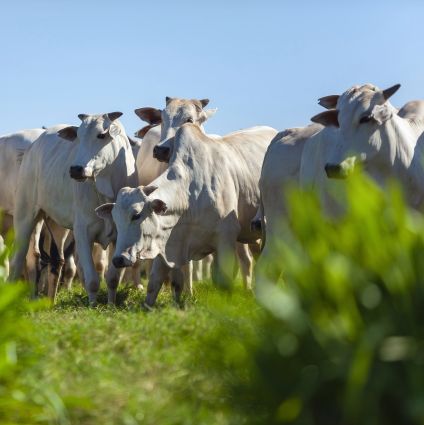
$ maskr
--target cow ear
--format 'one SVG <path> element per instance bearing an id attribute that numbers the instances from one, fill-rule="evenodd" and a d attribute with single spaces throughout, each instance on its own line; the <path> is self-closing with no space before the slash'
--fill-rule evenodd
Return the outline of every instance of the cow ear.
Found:
<path id="1" fill-rule="evenodd" d="M 62 129 L 57 132 L 58 136 L 66 140 L 70 141 L 74 141 L 77 137 L 77 133 L 78 127 L 74 126 L 70 126 Z"/>
<path id="2" fill-rule="evenodd" d="M 175 99 L 172 97 L 166 96 L 165 101 L 166 101 L 166 105 L 167 105 L 173 100 Z"/>
<path id="3" fill-rule="evenodd" d="M 209 102 L 209 99 L 200 99 L 200 104 L 201 102 L 202 108 L 203 108 L 207 106 Z"/>
<path id="4" fill-rule="evenodd" d="M 383 96 L 386 101 L 394 94 L 396 93 L 401 86 L 400 84 L 397 84 L 393 86 L 386 89 L 382 91 Z"/>
<path id="5" fill-rule="evenodd" d="M 155 213 L 159 215 L 164 214 L 167 210 L 167 208 L 166 203 L 159 199 L 155 199 L 150 202 L 150 204 L 152 209 Z"/>
<path id="6" fill-rule="evenodd" d="M 142 139 L 143 139 L 145 135 L 146 135 L 149 130 L 157 126 L 158 125 L 147 125 L 136 132 L 135 131 L 134 136 L 139 138 Z"/>
<path id="7" fill-rule="evenodd" d="M 103 219 L 107 219 L 111 218 L 111 213 L 115 203 L 106 203 L 96 208 L 95 211 L 98 217 L 102 218 Z"/>
<path id="8" fill-rule="evenodd" d="M 156 190 L 159 187 L 151 185 L 153 186 L 141 186 L 141 188 L 143 192 L 146 196 L 148 196 Z"/>
<path id="9" fill-rule="evenodd" d="M 327 109 L 335 109 L 340 96 L 338 95 L 330 95 L 328 96 L 322 97 L 318 99 L 318 104 L 323 107 Z"/>
<path id="10" fill-rule="evenodd" d="M 83 121 L 90 116 L 87 114 L 79 114 L 78 117 L 81 121 Z"/>
<path id="11" fill-rule="evenodd" d="M 114 121 L 122 116 L 124 114 L 121 112 L 110 112 L 112 113 L 108 113 L 107 116 L 108 117 L 110 121 Z"/>
<path id="12" fill-rule="evenodd" d="M 312 120 L 310 121 L 320 124 L 324 126 L 332 126 L 339 127 L 338 116 L 338 111 L 336 110 L 329 110 L 316 115 L 310 119 Z"/>
<path id="13" fill-rule="evenodd" d="M 137 109 L 134 111 L 137 116 L 142 120 L 152 125 L 156 125 L 160 124 L 162 120 L 161 115 L 161 110 L 154 108 L 148 107 L 144 107 L 146 108 L 141 108 Z"/>

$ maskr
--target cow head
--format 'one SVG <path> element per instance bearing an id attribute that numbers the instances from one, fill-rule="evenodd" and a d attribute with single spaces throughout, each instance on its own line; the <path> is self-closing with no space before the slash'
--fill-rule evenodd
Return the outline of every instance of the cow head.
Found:
<path id="1" fill-rule="evenodd" d="M 120 149 L 120 145 L 112 142 L 120 135 L 125 133 L 122 126 L 117 119 L 123 114 L 120 112 L 113 112 L 108 114 L 98 115 L 90 115 L 82 114 L 78 115 L 82 122 L 77 132 L 79 143 L 74 161 L 69 171 L 72 178 L 78 181 L 85 181 L 86 179 L 95 178 L 95 176 L 114 161 L 119 154 Z"/>
<path id="2" fill-rule="evenodd" d="M 346 178 L 359 163 L 367 169 L 377 170 L 389 166 L 390 158 L 393 154 L 390 144 L 391 121 L 396 114 L 396 110 L 387 100 L 400 88 L 399 84 L 382 91 L 370 83 L 362 86 L 354 86 L 338 98 L 336 104 L 338 109 L 331 109 L 313 117 L 311 121 L 327 126 L 337 127 L 339 135 L 337 145 L 330 156 L 330 160 L 325 166 L 326 175 L 331 178 Z M 322 99 L 333 99 L 336 97 L 330 96 Z"/>
<path id="3" fill-rule="evenodd" d="M 161 124 L 161 141 L 154 149 L 153 156 L 161 162 L 168 162 L 173 152 L 173 143 L 176 132 L 180 127 L 186 123 L 194 123 L 200 126 L 211 116 L 215 114 L 217 109 L 204 110 L 210 100 L 206 99 L 198 100 L 194 99 L 189 100 L 176 98 L 166 97 L 166 105 L 165 109 L 161 111 L 153 108 L 141 108 L 134 111 L 138 117 L 152 125 L 156 125 Z M 145 133 L 142 128 L 141 135 Z"/>
<path id="4" fill-rule="evenodd" d="M 153 259 L 158 255 L 160 248 L 158 244 L 159 234 L 159 224 L 158 215 L 164 214 L 167 208 L 165 203 L 159 199 L 155 199 L 148 196 L 157 189 L 153 186 L 147 187 L 140 187 L 133 189 L 126 187 L 120 190 L 115 204 L 104 204 L 96 209 L 97 215 L 105 220 L 114 220 L 117 230 L 117 239 L 115 253 L 112 260 L 115 267 L 120 268 L 133 266 L 138 258 L 147 259 Z"/>

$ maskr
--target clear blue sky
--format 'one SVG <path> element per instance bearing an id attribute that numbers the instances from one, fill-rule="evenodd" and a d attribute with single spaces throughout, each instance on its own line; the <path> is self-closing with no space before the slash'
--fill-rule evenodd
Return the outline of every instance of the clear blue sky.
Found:
<path id="1" fill-rule="evenodd" d="M 342 1 L 228 0 L 199 1 L 73 0 L 1 0 L 0 10 L 0 133 L 59 123 L 78 123 L 77 113 L 99 113 L 120 110 L 125 113 L 122 119 L 129 135 L 143 125 L 133 112 L 135 108 L 145 106 L 163 107 L 165 96 L 211 98 L 210 107 L 218 107 L 219 111 L 209 122 L 207 130 L 212 133 L 223 133 L 253 125 L 264 124 L 280 129 L 307 124 L 311 116 L 320 111 L 315 101 L 321 96 L 340 92 L 354 84 L 371 82 L 383 87 L 400 82 L 403 86 L 393 99 L 394 105 L 400 105 L 409 99 L 424 98 L 424 2 L 419 0 Z"/>

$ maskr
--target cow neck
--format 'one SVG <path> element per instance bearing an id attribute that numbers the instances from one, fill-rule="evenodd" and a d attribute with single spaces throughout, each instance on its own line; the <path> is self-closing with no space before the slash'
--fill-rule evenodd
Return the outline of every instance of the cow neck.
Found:
<path id="1" fill-rule="evenodd" d="M 115 201 L 120 189 L 124 187 L 137 187 L 137 176 L 135 166 L 135 159 L 127 137 L 121 135 L 118 139 L 122 141 L 118 154 L 113 162 L 96 175 L 94 182 L 95 189 L 98 197 L 102 196 L 111 201 Z"/>
<path id="2" fill-rule="evenodd" d="M 414 127 L 410 120 L 405 119 L 395 116 L 386 124 L 386 130 L 384 133 L 385 140 L 382 141 L 384 146 L 385 145 L 389 146 L 391 162 L 397 172 L 408 169 L 413 161 L 418 137 L 423 128 L 419 129 Z"/>

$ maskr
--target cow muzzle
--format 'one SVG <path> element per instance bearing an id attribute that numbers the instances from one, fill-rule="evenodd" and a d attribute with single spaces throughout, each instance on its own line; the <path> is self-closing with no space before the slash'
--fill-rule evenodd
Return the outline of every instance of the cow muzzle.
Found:
<path id="1" fill-rule="evenodd" d="M 342 166 L 339 164 L 335 164 L 327 163 L 325 166 L 325 171 L 327 175 L 328 178 L 339 179 L 343 179 L 347 177 L 346 173 Z"/>
<path id="2" fill-rule="evenodd" d="M 113 265 L 117 268 L 132 267 L 135 263 L 126 256 L 122 255 L 117 256 L 113 257 L 112 261 Z"/>
<path id="3" fill-rule="evenodd" d="M 153 150 L 153 157 L 159 161 L 168 163 L 170 158 L 170 148 L 165 146 L 155 146 Z"/>
<path id="4" fill-rule="evenodd" d="M 87 171 L 84 167 L 80 166 L 71 166 L 69 171 L 70 175 L 71 178 L 76 180 L 79 181 L 84 181 L 88 178 L 92 176 L 88 175 Z"/>

